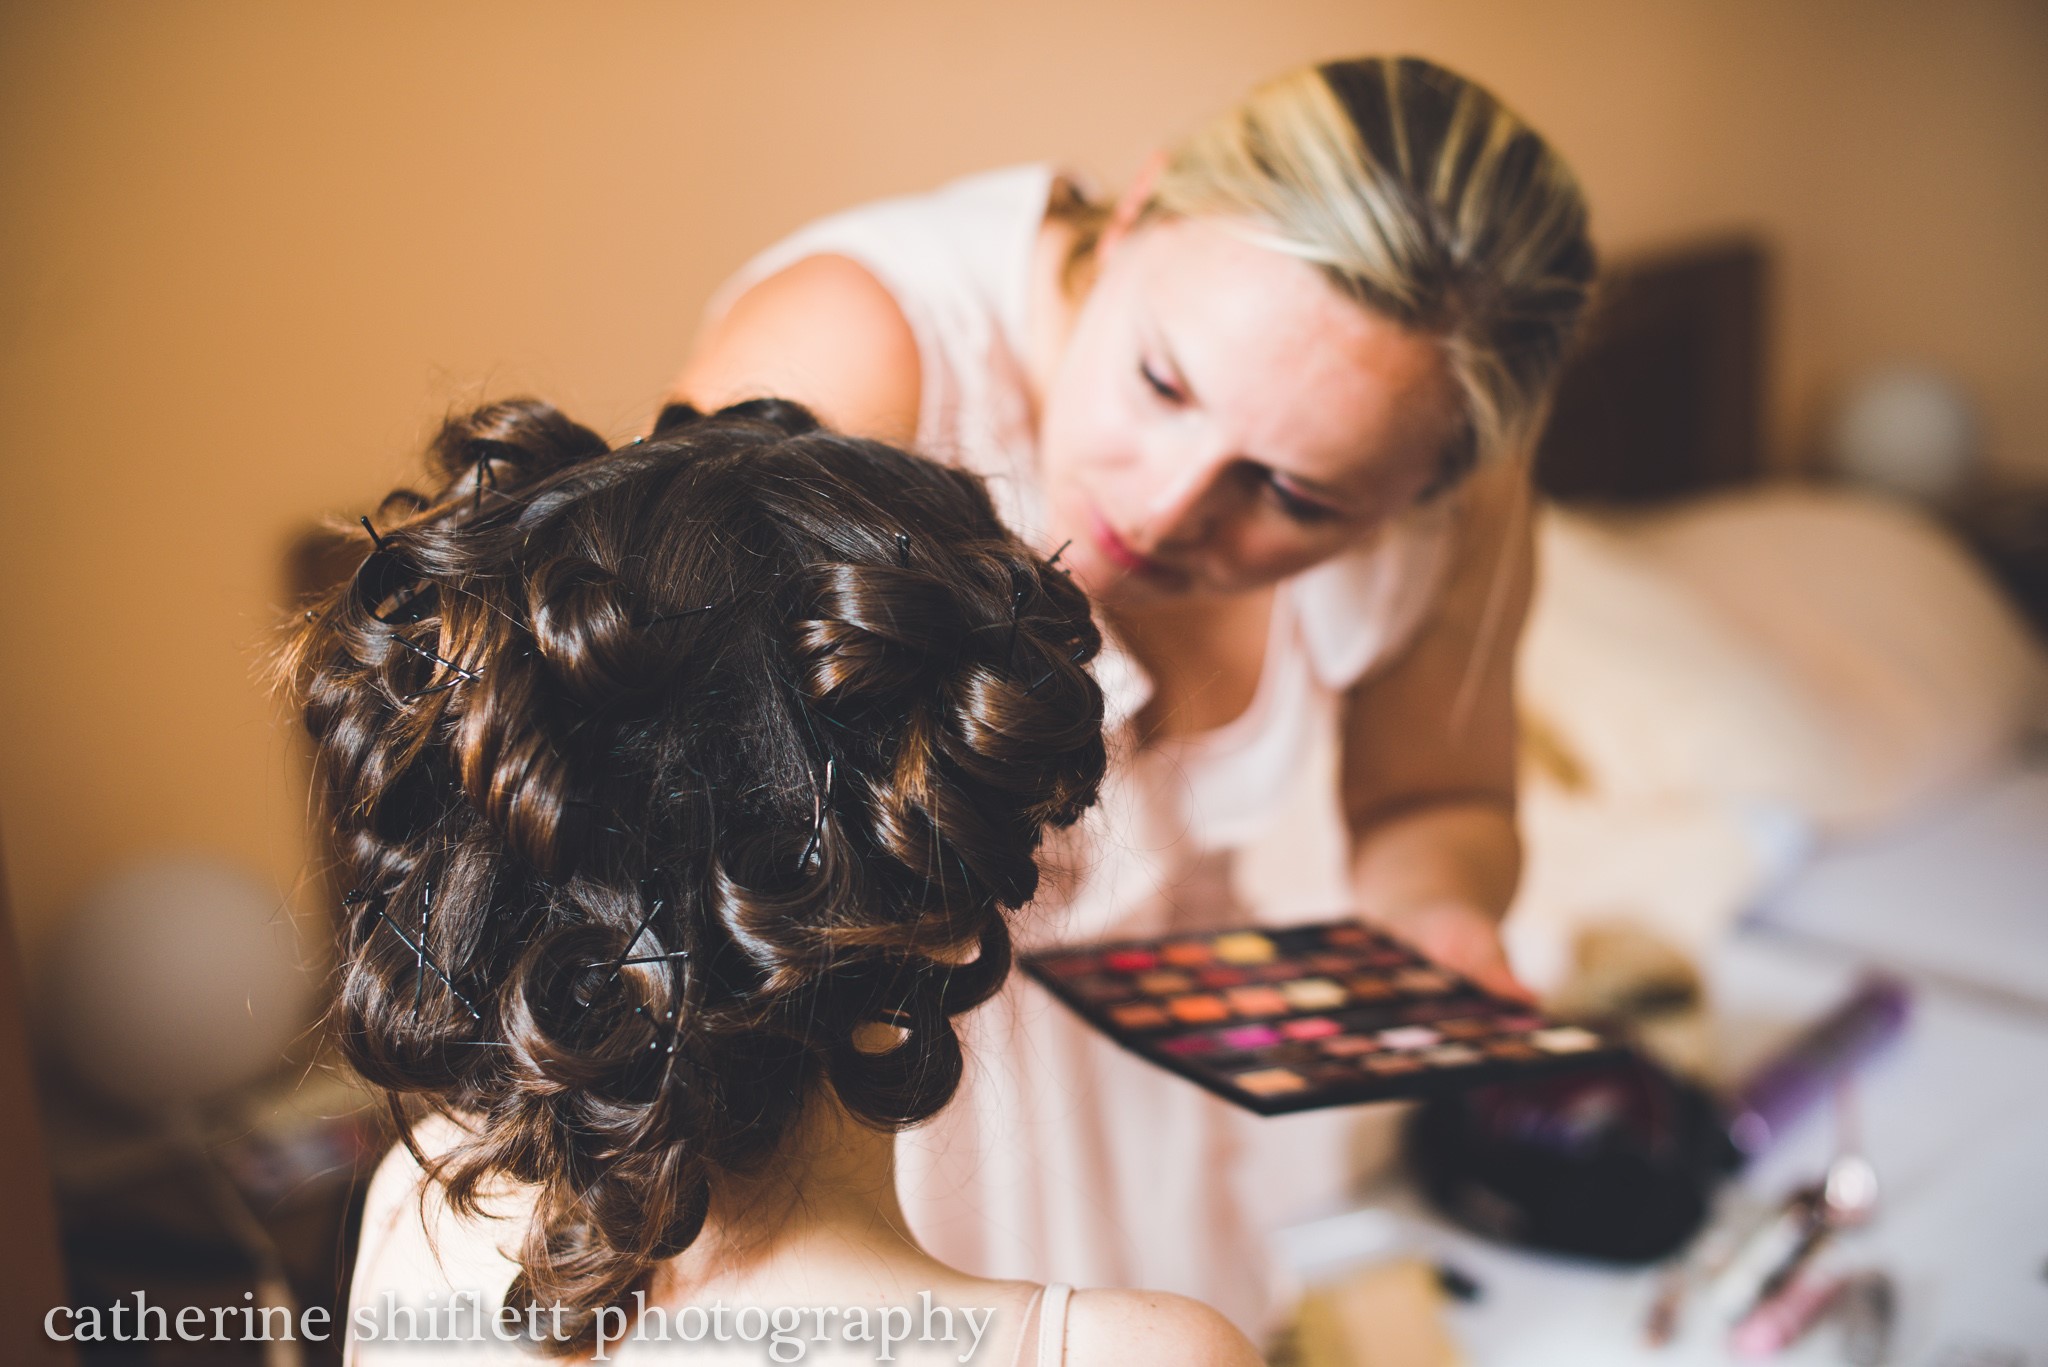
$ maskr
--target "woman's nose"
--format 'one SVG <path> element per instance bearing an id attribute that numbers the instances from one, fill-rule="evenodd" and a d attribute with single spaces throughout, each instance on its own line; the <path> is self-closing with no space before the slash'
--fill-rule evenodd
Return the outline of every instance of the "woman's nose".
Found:
<path id="1" fill-rule="evenodd" d="M 1219 523 L 1230 514 L 1227 505 L 1232 497 L 1227 461 L 1211 455 L 1181 452 L 1178 459 L 1163 464 L 1146 505 L 1146 531 L 1156 550 L 1184 551 L 1200 547 L 1212 536 Z"/>

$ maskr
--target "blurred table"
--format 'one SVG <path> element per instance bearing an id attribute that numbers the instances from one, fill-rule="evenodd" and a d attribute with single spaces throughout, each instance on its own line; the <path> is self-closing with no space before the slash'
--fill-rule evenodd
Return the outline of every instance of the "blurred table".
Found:
<path id="1" fill-rule="evenodd" d="M 1883 1269 L 1894 1277 L 1899 1305 L 1888 1362 L 1914 1367 L 2048 1366 L 2048 1017 L 2001 996 L 1981 999 L 1952 987 L 1922 985 L 1907 1033 L 1860 1075 L 1855 1093 L 1862 1147 L 1879 1172 L 1884 1205 L 1874 1224 L 1840 1238 L 1818 1267 Z M 1368 1202 L 1400 1220 L 1402 1245 L 1468 1273 L 1483 1289 L 1479 1299 L 1450 1311 L 1450 1326 L 1474 1367 L 1602 1367 L 1606 1364 L 1721 1364 L 1737 1360 L 1726 1346 L 1728 1325 L 1689 1300 L 1676 1339 L 1660 1351 L 1647 1346 L 1643 1332 L 1664 1275 L 1660 1268 L 1621 1270 L 1512 1250 L 1471 1236 L 1434 1217 L 1399 1180 L 1389 1180 Z M 1726 1062 L 1739 1068 L 1842 999 L 1860 970 L 1853 954 L 1752 929 L 1737 935 L 1707 967 L 1710 990 L 1726 1027 Z M 1818 1175 L 1836 1151 L 1835 1118 L 1823 1108 L 1808 1117 L 1730 1186 L 1717 1219 L 1741 1220 Z M 1773 1361 L 1791 1367 L 1842 1362 L 1839 1329 L 1828 1323 Z"/>

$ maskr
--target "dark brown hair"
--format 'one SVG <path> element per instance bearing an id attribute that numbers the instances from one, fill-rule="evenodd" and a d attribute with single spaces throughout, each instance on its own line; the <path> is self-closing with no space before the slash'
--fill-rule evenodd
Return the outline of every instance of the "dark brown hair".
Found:
<path id="1" fill-rule="evenodd" d="M 926 1120 L 952 1097 L 963 1069 L 951 1017 L 989 998 L 1011 967 L 1005 912 L 1033 897 L 1042 830 L 1071 822 L 1093 801 L 1104 767 L 1101 694 L 1084 667 L 1101 644 L 1080 589 L 1002 526 L 979 479 L 882 445 L 824 432 L 797 406 L 757 400 L 616 450 L 541 402 L 494 404 L 448 422 L 431 447 L 435 489 L 393 494 L 372 524 L 375 547 L 351 579 L 309 610 L 287 657 L 349 885 L 336 1029 L 348 1059 L 406 1118 L 436 1110 L 466 1121 L 465 1140 L 427 1163 L 457 1210 L 474 1213 L 487 1181 L 504 1175 L 538 1191 L 509 1304 L 561 1303 L 574 1333 L 555 1352 L 588 1343 L 596 1309 L 619 1302 L 698 1235 L 719 1174 L 759 1169 L 822 1083 L 859 1121 L 888 1130 Z M 854 1047 L 855 1029 L 873 1021 L 902 1027 L 903 1042 L 880 1053 Z"/>

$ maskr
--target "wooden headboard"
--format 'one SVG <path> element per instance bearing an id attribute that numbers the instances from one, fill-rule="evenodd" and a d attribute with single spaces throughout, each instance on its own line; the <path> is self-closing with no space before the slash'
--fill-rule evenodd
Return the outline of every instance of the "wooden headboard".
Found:
<path id="1" fill-rule="evenodd" d="M 1730 238 L 1620 261 L 1604 275 L 1584 334 L 1563 378 L 1536 460 L 1536 483 L 1549 496 L 1566 501 L 1637 505 L 1758 480 L 1764 473 L 1763 413 L 1766 381 L 1769 265 L 1763 245 L 1750 238 Z"/>

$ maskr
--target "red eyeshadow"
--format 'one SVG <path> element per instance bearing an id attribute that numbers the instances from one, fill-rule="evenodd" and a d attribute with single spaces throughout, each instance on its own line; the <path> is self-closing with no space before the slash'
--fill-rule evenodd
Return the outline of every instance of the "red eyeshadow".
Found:
<path id="1" fill-rule="evenodd" d="M 1246 972 L 1242 969 L 1218 966 L 1201 970 L 1196 976 L 1201 985 L 1208 988 L 1221 988 L 1237 986 L 1245 983 L 1248 979 Z"/>
<path id="2" fill-rule="evenodd" d="M 1146 971 L 1156 966 L 1158 957 L 1150 951 L 1141 949 L 1124 949 L 1111 952 L 1104 956 L 1105 965 L 1113 971 L 1131 973 Z"/>

